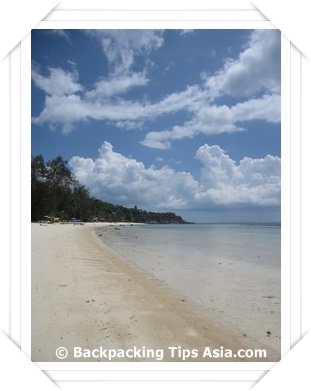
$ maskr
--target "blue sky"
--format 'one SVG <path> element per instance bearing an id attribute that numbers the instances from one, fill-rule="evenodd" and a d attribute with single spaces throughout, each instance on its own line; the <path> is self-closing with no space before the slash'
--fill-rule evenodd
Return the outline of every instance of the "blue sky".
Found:
<path id="1" fill-rule="evenodd" d="M 156 211 L 173 211 L 192 221 L 205 222 L 280 221 L 281 161 L 280 85 L 281 69 L 281 55 L 280 34 L 279 30 L 32 30 L 32 156 L 42 154 L 47 161 L 61 154 L 79 181 L 88 188 L 92 196 L 117 204 Z"/>

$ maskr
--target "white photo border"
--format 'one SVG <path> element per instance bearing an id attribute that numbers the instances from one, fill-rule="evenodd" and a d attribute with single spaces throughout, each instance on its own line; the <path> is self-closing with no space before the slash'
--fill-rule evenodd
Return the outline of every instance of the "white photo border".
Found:
<path id="1" fill-rule="evenodd" d="M 19 233 L 14 232 L 14 242 L 11 247 L 11 304 L 11 330 L 12 340 L 19 341 L 22 350 L 29 358 L 31 350 L 31 260 L 30 207 L 31 109 L 31 40 L 29 34 L 11 54 L 11 163 L 14 159 L 12 175 L 15 179 L 12 183 L 12 204 L 21 206 L 12 211 L 12 221 L 19 218 L 21 229 Z M 293 172 L 297 173 L 294 180 L 296 184 L 300 177 L 299 151 L 299 139 L 292 145 L 291 128 L 299 123 L 300 83 L 300 54 L 283 35 L 282 37 L 282 217 L 282 357 L 289 351 L 293 343 L 293 335 L 298 336 L 297 311 L 293 313 L 293 308 L 300 308 L 300 272 L 299 263 L 291 264 L 291 258 L 299 256 L 299 237 L 296 229 L 300 226 L 296 203 L 300 198 L 299 190 L 293 191 Z M 119 380 L 121 371 L 123 380 L 258 380 L 276 364 L 274 363 L 122 363 L 58 363 L 36 363 L 52 380 Z M 70 12 L 66 10 L 66 20 L 43 20 L 36 28 L 42 29 L 127 28 L 165 28 L 224 29 L 270 29 L 275 28 L 270 22 L 262 20 L 262 14 L 258 11 L 258 20 L 244 20 L 243 11 L 235 11 L 234 16 L 238 20 L 212 20 L 212 11 L 209 11 L 210 20 L 148 20 L 151 11 L 141 20 L 122 21 L 114 20 L 96 21 L 90 19 L 88 12 L 79 12 L 80 21 L 68 20 Z M 295 225 L 291 226 L 294 218 Z M 293 271 L 295 278 L 291 277 Z"/>

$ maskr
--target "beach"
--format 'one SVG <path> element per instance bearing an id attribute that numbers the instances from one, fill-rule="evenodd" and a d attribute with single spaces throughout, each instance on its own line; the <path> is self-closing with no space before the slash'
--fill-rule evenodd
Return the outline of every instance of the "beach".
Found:
<path id="1" fill-rule="evenodd" d="M 62 361 L 108 361 L 106 357 L 73 357 L 75 346 L 89 352 L 100 347 L 121 352 L 134 347 L 138 349 L 146 348 L 152 351 L 163 349 L 164 354 L 160 361 L 276 361 L 280 359 L 279 350 L 270 342 L 269 335 L 264 339 L 257 340 L 220 317 L 210 311 L 204 311 L 203 307 L 178 290 L 134 264 L 128 261 L 125 256 L 109 247 L 109 238 L 96 235 L 95 229 L 109 225 L 104 223 L 68 224 L 46 224 L 32 223 L 32 361 L 39 362 L 61 361 L 56 355 L 57 348 L 65 346 L 69 353 Z M 242 349 L 266 349 L 267 357 L 261 358 L 219 357 L 201 356 L 206 346 L 212 349 L 224 348 L 236 352 Z M 120 355 L 112 361 L 157 361 L 157 357 L 124 357 Z M 179 351 L 199 352 L 185 357 Z M 168 268 L 167 273 L 172 273 Z"/>

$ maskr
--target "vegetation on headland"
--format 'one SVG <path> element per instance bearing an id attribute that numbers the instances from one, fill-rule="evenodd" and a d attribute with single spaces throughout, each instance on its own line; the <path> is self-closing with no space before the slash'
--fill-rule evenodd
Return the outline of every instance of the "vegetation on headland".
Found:
<path id="1" fill-rule="evenodd" d="M 79 183 L 74 176 L 61 156 L 57 157 L 51 161 L 45 162 L 41 154 L 31 158 L 31 218 L 33 222 L 49 219 L 53 221 L 69 221 L 73 219 L 77 219 L 84 221 L 124 222 L 143 223 L 168 224 L 183 224 L 188 223 L 179 216 L 171 212 L 162 213 L 150 212 L 136 208 L 138 207 L 130 208 L 113 204 L 91 197 L 87 188 Z"/>

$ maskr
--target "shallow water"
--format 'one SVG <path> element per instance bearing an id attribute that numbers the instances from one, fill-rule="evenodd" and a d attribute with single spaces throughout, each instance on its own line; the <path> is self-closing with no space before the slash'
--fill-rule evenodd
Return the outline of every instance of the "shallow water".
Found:
<path id="1" fill-rule="evenodd" d="M 103 241 L 126 259 L 145 271 L 152 277 L 162 281 L 181 294 L 185 298 L 194 302 L 204 310 L 210 312 L 227 323 L 239 329 L 242 333 L 253 336 L 255 340 L 267 343 L 278 350 L 280 334 L 281 254 L 281 227 L 277 225 L 217 224 L 192 224 L 190 225 L 140 225 L 97 228 L 97 233 L 101 233 Z"/>

